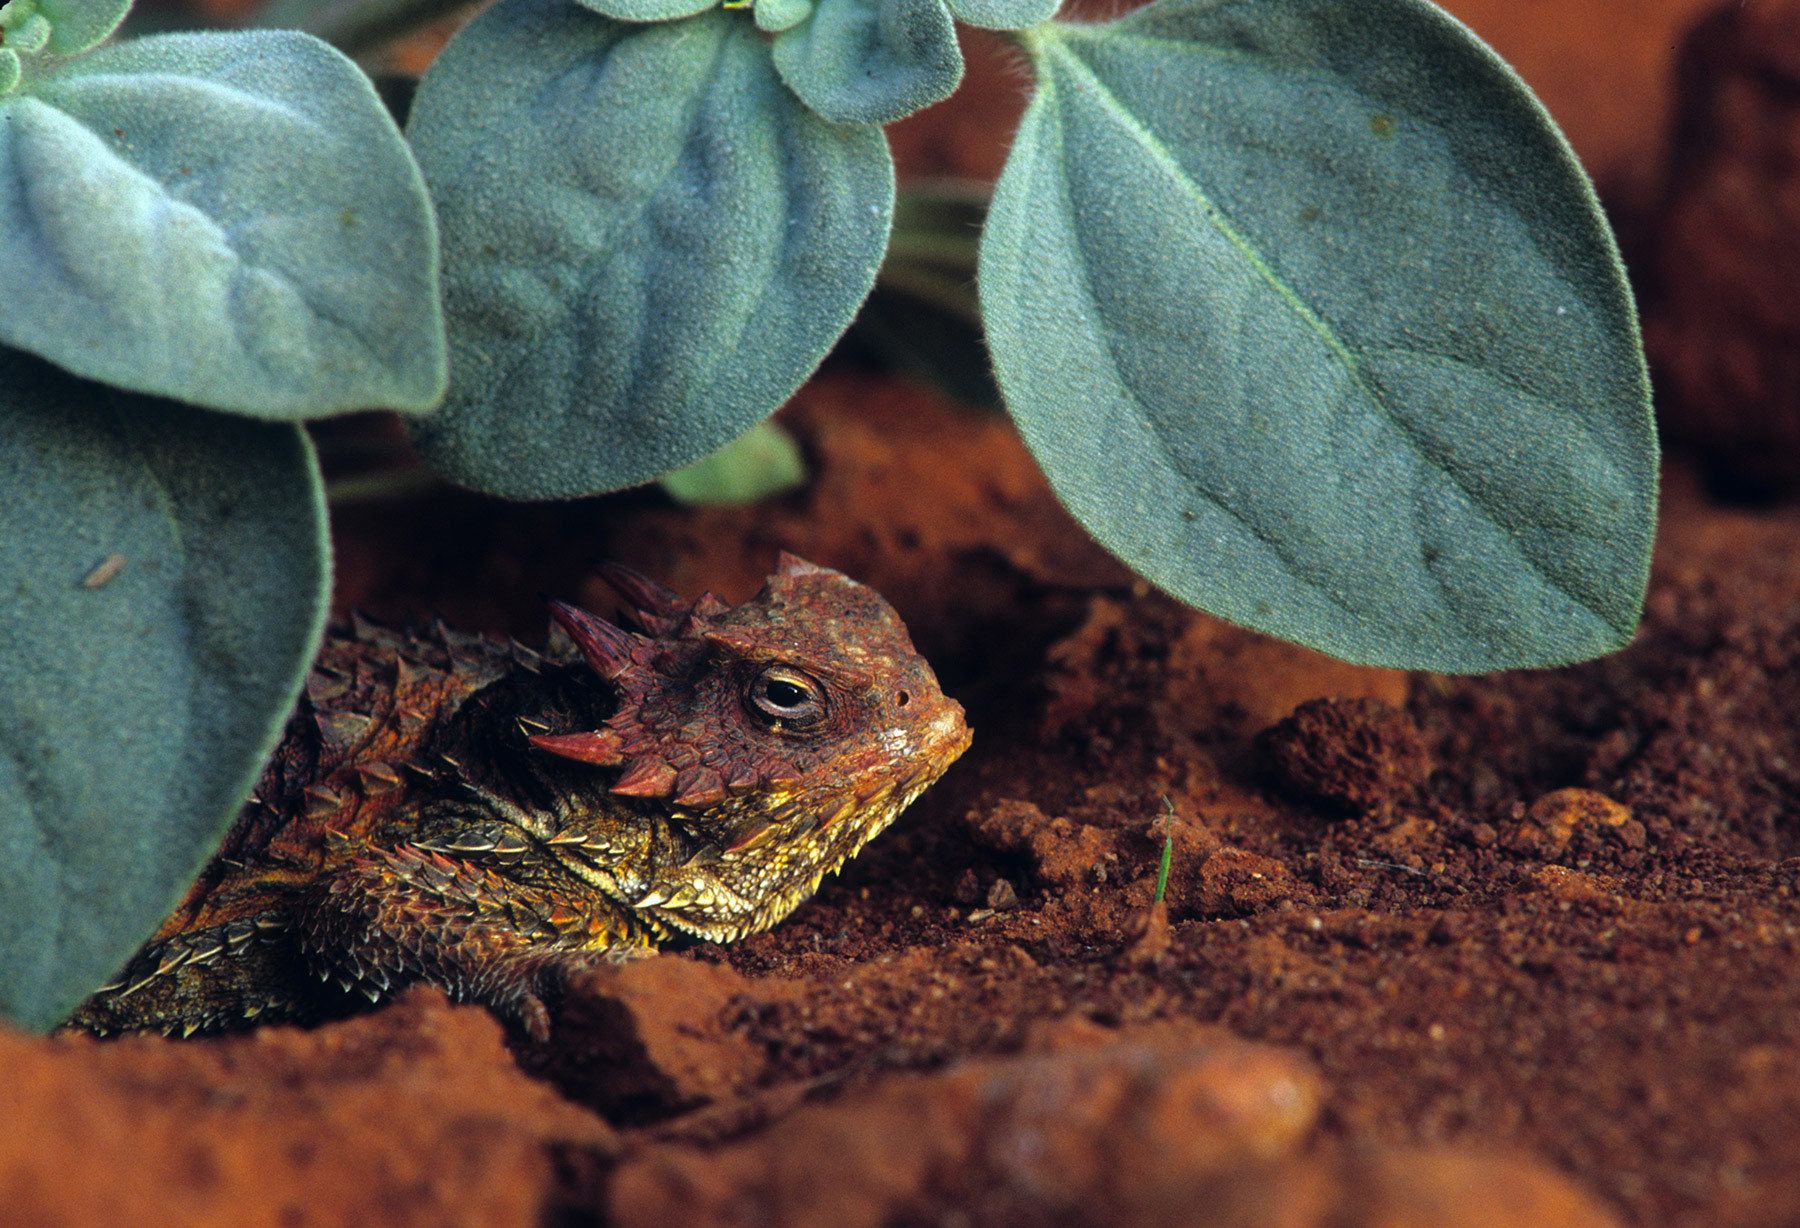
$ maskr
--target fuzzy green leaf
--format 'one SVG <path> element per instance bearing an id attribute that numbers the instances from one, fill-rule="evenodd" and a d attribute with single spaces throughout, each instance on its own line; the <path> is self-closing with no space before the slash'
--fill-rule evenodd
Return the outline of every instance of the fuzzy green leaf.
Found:
<path id="1" fill-rule="evenodd" d="M 0 568 L 8 590 L 0 608 L 0 869 L 0 1015 L 31 1028 L 51 1027 L 122 964 L 175 904 L 229 824 L 280 734 L 320 637 L 328 588 L 328 548 L 317 468 L 300 428 L 216 415 L 87 384 L 20 352 L 0 350 Z"/>
<path id="2" fill-rule="evenodd" d="M 34 13 L 23 21 L 5 31 L 5 42 L 8 50 L 22 54 L 39 52 L 49 44 L 53 31 L 49 20 L 40 13 Z"/>
<path id="3" fill-rule="evenodd" d="M 810 19 L 775 36 L 773 57 L 784 81 L 814 112 L 838 124 L 885 124 L 932 105 L 954 92 L 964 69 L 951 18 L 941 0 L 819 0 Z"/>
<path id="4" fill-rule="evenodd" d="M 0 96 L 6 95 L 15 88 L 21 76 L 22 68 L 20 58 L 17 53 L 9 49 L 0 48 Z"/>
<path id="5" fill-rule="evenodd" d="M 633 22 L 657 22 L 685 18 L 702 12 L 717 5 L 717 0 L 576 0 L 582 5 L 596 12 L 620 21 Z"/>
<path id="6" fill-rule="evenodd" d="M 1052 20 L 1061 5 L 1061 0 L 948 0 L 948 7 L 956 19 L 967 25 L 990 29 L 1009 30 L 1026 28 Z"/>
<path id="7" fill-rule="evenodd" d="M 665 476 L 660 483 L 671 496 L 684 504 L 704 506 L 748 505 L 804 485 L 808 475 L 802 453 L 792 437 L 772 422 L 764 421 L 704 459 Z"/>
<path id="8" fill-rule="evenodd" d="M 1001 388 L 1028 442 L 1062 499 L 1103 543 L 1161 588 L 1215 613 L 1352 660 L 1452 672 L 1576 661 L 1628 643 L 1640 610 L 1654 520 L 1657 456 L 1634 312 L 1612 239 L 1586 179 L 1547 116 L 1507 68 L 1451 17 L 1418 0 L 1164 0 L 1107 26 L 1045 26 L 1026 34 L 1041 81 L 995 195 L 979 269 L 983 310 Z"/>
<path id="9" fill-rule="evenodd" d="M 753 16 L 758 28 L 767 33 L 778 33 L 798 25 L 810 16 L 814 7 L 812 0 L 755 0 L 753 7 Z"/>
<path id="10" fill-rule="evenodd" d="M 37 0 L 37 12 L 48 20 L 51 26 L 47 49 L 52 53 L 61 56 L 73 56 L 96 46 L 112 34 L 124 20 L 131 7 L 131 0 Z"/>
<path id="11" fill-rule="evenodd" d="M 777 80 L 763 39 L 746 13 L 714 12 L 677 23 L 625 26 L 558 0 L 502 0 L 459 35 L 424 79 L 409 128 L 441 214 L 454 386 L 444 409 L 416 433 L 425 456 L 453 481 L 520 499 L 570 497 L 643 483 L 708 454 L 768 415 L 797 388 L 848 324 L 873 281 L 887 236 L 893 197 L 892 162 L 879 129 L 831 126 L 805 110 Z"/>
<path id="12" fill-rule="evenodd" d="M 360 70 L 323 42 L 292 31 L 161 36 L 110 46 L 27 83 L 27 91 L 0 101 L 0 342 L 34 352 L 79 375 L 129 389 L 262 418 L 288 419 L 377 407 L 428 410 L 443 393 L 444 357 L 433 220 L 421 180 L 398 131 Z"/>

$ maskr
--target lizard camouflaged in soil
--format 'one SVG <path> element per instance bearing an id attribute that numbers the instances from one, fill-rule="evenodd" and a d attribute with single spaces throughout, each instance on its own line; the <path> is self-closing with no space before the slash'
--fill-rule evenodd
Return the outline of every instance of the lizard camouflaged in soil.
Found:
<path id="1" fill-rule="evenodd" d="M 550 1025 L 545 1001 L 572 971 L 682 936 L 725 942 L 774 926 L 886 826 L 968 747 L 969 729 L 883 598 L 838 573 L 786 556 L 757 597 L 734 608 L 707 594 L 693 602 L 620 567 L 603 573 L 632 609 L 636 633 L 559 602 L 551 611 L 580 654 L 564 660 L 444 629 L 420 639 L 357 622 L 351 634 L 328 638 L 295 718 L 248 806 L 187 898 L 113 983 L 96 992 L 69 1022 L 101 1033 L 146 1027 L 185 1033 L 257 1019 L 321 1017 L 419 980 L 503 1011 L 541 1039 Z"/>

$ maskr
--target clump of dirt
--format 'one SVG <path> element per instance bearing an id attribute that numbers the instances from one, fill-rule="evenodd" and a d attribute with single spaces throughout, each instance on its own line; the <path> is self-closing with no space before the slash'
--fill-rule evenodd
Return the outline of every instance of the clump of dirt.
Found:
<path id="1" fill-rule="evenodd" d="M 1507 835 L 1508 846 L 1518 851 L 1549 858 L 1564 854 L 1577 832 L 1610 830 L 1619 841 L 1640 849 L 1646 846 L 1647 833 L 1628 808 L 1606 796 L 1588 789 L 1564 788 L 1545 795 L 1531 804 L 1524 817 Z"/>
<path id="2" fill-rule="evenodd" d="M 1350 812 L 1366 812 L 1410 799 L 1429 775 L 1431 762 L 1416 727 L 1405 713 L 1375 699 L 1316 699 L 1300 705 L 1292 714 L 1259 735 L 1255 743 L 1273 783 L 1299 799 Z"/>
<path id="3" fill-rule="evenodd" d="M 237 1226 L 502 1224 L 531 1222 L 547 1200 L 589 1192 L 596 1167 L 621 1151 L 617 1131 L 520 1071 L 497 1022 L 482 1009 L 450 1007 L 440 992 L 415 988 L 378 1015 L 314 1032 L 272 1027 L 222 1043 L 178 1044 L 140 1036 L 102 1043 L 80 1034 L 37 1039 L 0 1030 L 0 1060 L 8 1071 L 0 1129 L 0 1220 L 10 1225 L 163 1224 Z"/>
<path id="4" fill-rule="evenodd" d="M 554 1083 L 571 1098 L 620 1123 L 654 1120 L 727 1099 L 756 1085 L 762 1073 L 762 1054 L 734 1024 L 741 1003 L 777 999 L 785 992 L 778 978 L 764 978 L 754 987 L 726 965 L 650 958 L 597 967 L 565 998 L 555 1016 L 551 1043 L 522 1050 L 520 1059 L 527 1070 Z"/>

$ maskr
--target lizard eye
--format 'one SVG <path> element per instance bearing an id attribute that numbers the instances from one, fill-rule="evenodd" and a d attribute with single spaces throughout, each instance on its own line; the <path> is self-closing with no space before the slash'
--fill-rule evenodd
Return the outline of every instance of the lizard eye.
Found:
<path id="1" fill-rule="evenodd" d="M 812 679 L 800 671 L 784 666 L 773 666 L 764 670 L 751 685 L 749 699 L 752 708 L 766 719 L 782 727 L 803 728 L 817 723 L 825 714 L 822 688 Z"/>

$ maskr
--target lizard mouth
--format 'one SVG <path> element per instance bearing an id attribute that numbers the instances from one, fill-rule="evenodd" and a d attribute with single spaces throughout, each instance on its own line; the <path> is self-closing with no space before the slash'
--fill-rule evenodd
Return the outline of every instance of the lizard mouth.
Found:
<path id="1" fill-rule="evenodd" d="M 917 757 L 918 770 L 899 780 L 880 783 L 867 794 L 842 797 L 770 821 L 751 838 L 720 852 L 711 852 L 658 875 L 644 894 L 628 903 L 651 926 L 714 942 L 731 942 L 774 926 L 813 894 L 824 879 L 837 872 L 885 829 L 968 748 L 972 737 L 959 705 L 947 700 L 947 710 L 928 727 L 926 751 Z"/>

